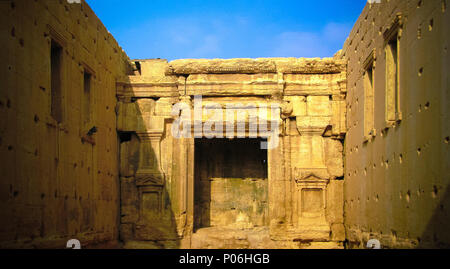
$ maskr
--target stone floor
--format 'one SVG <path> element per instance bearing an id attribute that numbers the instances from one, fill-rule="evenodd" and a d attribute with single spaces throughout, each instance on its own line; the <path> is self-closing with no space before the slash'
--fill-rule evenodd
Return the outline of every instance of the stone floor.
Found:
<path id="1" fill-rule="evenodd" d="M 192 243 L 191 247 L 195 249 L 253 249 L 305 249 L 309 248 L 318 249 L 324 248 L 329 249 L 336 249 L 343 248 L 343 246 L 336 242 L 318 242 L 305 240 L 299 241 L 275 241 L 270 239 L 269 228 L 267 227 L 261 227 L 249 229 L 239 229 L 214 227 L 198 229 L 192 236 Z"/>

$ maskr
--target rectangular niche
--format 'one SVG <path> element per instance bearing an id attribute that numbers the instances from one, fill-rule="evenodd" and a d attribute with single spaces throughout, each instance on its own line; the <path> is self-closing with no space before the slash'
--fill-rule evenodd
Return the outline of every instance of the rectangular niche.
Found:
<path id="1" fill-rule="evenodd" d="M 195 179 L 194 194 L 194 226 L 195 230 L 206 227 L 250 228 L 264 226 L 268 226 L 268 175 L 267 150 L 261 149 L 262 139 L 195 139 L 195 168 L 194 175 Z"/>
<path id="2" fill-rule="evenodd" d="M 319 170 L 315 172 L 307 172 L 302 175 L 301 171 L 295 170 L 294 174 L 297 185 L 298 192 L 297 209 L 298 225 L 321 225 L 326 223 L 325 216 L 327 186 L 329 182 L 326 175 L 318 176 L 315 174 L 322 174 L 325 172 Z"/>
<path id="3" fill-rule="evenodd" d="M 156 224 L 160 221 L 162 208 L 162 192 L 160 187 L 150 186 L 152 187 L 141 187 L 139 188 L 141 200 L 141 222 L 147 224 L 151 223 Z"/>
<path id="4" fill-rule="evenodd" d="M 301 205 L 302 206 L 301 211 L 302 217 L 320 217 L 322 214 L 324 206 L 323 195 L 323 190 L 318 188 L 313 188 L 309 189 L 305 188 L 306 189 L 302 189 L 301 194 L 301 200 L 302 198 Z"/>

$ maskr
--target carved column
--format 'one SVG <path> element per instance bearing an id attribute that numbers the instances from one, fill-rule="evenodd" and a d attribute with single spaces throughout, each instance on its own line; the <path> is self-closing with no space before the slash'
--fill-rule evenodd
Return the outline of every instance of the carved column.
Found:
<path id="1" fill-rule="evenodd" d="M 268 144 L 273 145 L 268 150 L 268 170 L 269 192 L 269 207 L 270 231 L 272 238 L 288 221 L 288 215 L 286 211 L 286 204 L 287 194 L 285 174 L 285 166 L 284 129 L 283 131 L 284 124 L 282 119 L 283 107 L 282 95 L 284 86 L 283 75 L 279 73 L 279 82 L 277 91 L 272 96 L 270 101 L 269 108 L 273 105 L 277 106 L 276 113 L 272 115 L 272 110 L 269 118 L 271 129 L 271 135 L 268 140 Z M 273 124 L 278 124 L 278 130 L 275 131 L 272 127 Z"/>
<path id="2" fill-rule="evenodd" d="M 176 186 L 175 191 L 176 193 L 175 198 L 176 202 L 175 215 L 177 227 L 176 227 L 178 235 L 183 238 L 181 244 L 185 247 L 190 247 L 190 239 L 193 229 L 193 186 L 194 146 L 194 139 L 190 129 L 188 137 L 184 137 L 174 138 L 173 151 L 173 157 L 174 155 L 173 163 L 174 179 Z M 189 115 L 193 110 L 193 104 L 190 96 L 182 95 L 179 99 L 180 102 L 187 104 L 186 108 L 189 108 Z M 193 126 L 191 121 L 189 126 L 183 126 L 183 128 L 192 128 Z"/>
<path id="3" fill-rule="evenodd" d="M 146 132 L 136 132 L 140 140 L 139 157 L 138 168 L 135 175 L 139 198 L 139 219 L 136 228 L 136 237 L 141 240 L 157 240 L 172 239 L 173 235 L 167 232 L 165 227 L 171 224 L 167 219 L 165 211 L 164 196 L 165 175 L 162 171 L 161 164 L 161 156 L 160 147 L 161 139 L 163 135 L 163 131 L 148 131 Z"/>
<path id="4" fill-rule="evenodd" d="M 323 240 L 327 240 L 329 236 L 330 226 L 326 220 L 327 190 L 327 186 L 329 182 L 330 176 L 325 162 L 324 139 L 323 135 L 328 128 L 330 120 L 329 116 L 316 116 L 314 117 L 307 116 L 296 118 L 297 128 L 300 134 L 300 158 L 303 162 L 292 168 L 293 177 L 296 185 L 296 202 L 294 206 L 294 225 L 296 225 L 296 230 L 304 236 Z"/>

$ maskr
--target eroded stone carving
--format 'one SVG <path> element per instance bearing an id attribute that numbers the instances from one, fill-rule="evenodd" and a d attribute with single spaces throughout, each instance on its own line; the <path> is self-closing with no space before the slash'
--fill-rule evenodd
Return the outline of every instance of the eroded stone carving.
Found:
<path id="1" fill-rule="evenodd" d="M 136 147 L 136 137 L 122 147 L 130 149 L 121 158 L 124 173 L 122 210 L 121 229 L 125 242 L 151 240 L 163 246 L 180 246 L 197 248 L 218 247 L 224 244 L 229 247 L 301 247 L 303 241 L 334 242 L 336 247 L 342 246 L 341 237 L 329 234 L 342 234 L 343 220 L 338 218 L 343 209 L 338 202 L 342 195 L 342 184 L 334 184 L 343 173 L 342 154 L 343 114 L 342 82 L 345 65 L 338 59 L 290 59 L 261 59 L 147 61 L 140 65 L 140 71 L 123 83 L 118 84 L 118 130 L 133 133 L 140 139 Z M 276 147 L 266 149 L 260 148 L 261 141 L 275 139 L 270 133 L 275 125 L 280 127 L 276 134 Z M 182 115 L 186 116 L 184 129 L 177 136 L 173 132 Z M 275 105 L 275 110 L 258 114 L 259 108 Z M 171 110 L 174 104 L 186 110 Z M 196 102 L 198 96 L 202 96 L 200 108 Z M 200 117 L 193 121 L 199 108 Z M 195 132 L 199 123 L 201 133 Z M 167 90 L 161 93 L 162 86 Z"/>

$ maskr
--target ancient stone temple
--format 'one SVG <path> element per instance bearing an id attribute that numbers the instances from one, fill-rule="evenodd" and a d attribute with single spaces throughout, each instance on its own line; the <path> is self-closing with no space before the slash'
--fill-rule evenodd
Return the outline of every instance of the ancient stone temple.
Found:
<path id="1" fill-rule="evenodd" d="M 85 2 L 56 0 L 0 0 L 0 113 L 0 248 L 65 248 L 69 239 L 78 238 L 83 248 L 302 248 L 365 248 L 370 239 L 377 239 L 383 248 L 450 247 L 449 172 L 450 100 L 449 57 L 450 19 L 446 0 L 374 1 L 367 4 L 342 49 L 330 58 L 186 59 L 169 61 L 161 59 L 131 60 Z"/>
<path id="2" fill-rule="evenodd" d="M 343 220 L 343 140 L 345 132 L 346 61 L 331 59 L 247 59 L 217 60 L 177 60 L 169 63 L 164 60 L 146 60 L 133 62 L 134 74 L 117 83 L 117 128 L 120 139 L 121 235 L 125 241 L 156 241 L 166 247 L 246 247 L 250 248 L 273 247 L 298 247 L 305 241 L 314 241 L 323 246 L 341 246 L 345 238 Z M 192 120 L 185 121 L 186 135 L 180 138 L 173 132 L 174 126 L 187 113 Z M 186 106 L 174 111 L 173 105 L 181 103 Z M 212 117 L 214 127 L 207 129 Z M 195 120 L 194 113 L 201 113 Z"/>

